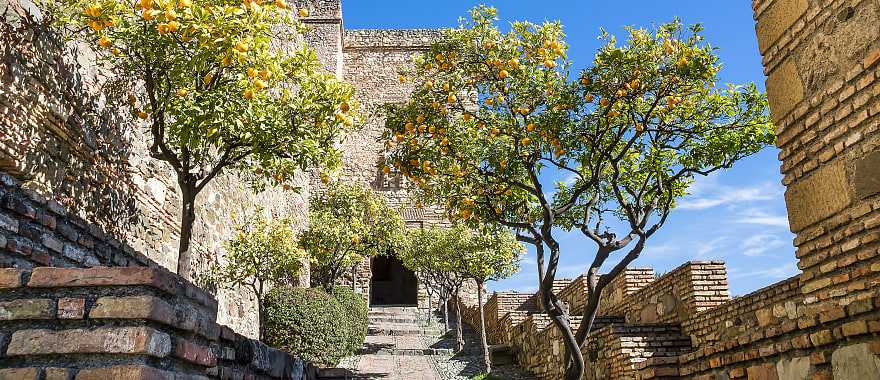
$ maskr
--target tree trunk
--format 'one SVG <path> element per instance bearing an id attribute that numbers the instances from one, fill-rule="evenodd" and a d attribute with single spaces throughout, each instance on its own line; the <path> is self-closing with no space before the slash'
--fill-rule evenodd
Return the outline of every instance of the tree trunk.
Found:
<path id="1" fill-rule="evenodd" d="M 483 284 L 478 282 L 478 294 L 479 314 L 480 320 L 481 338 L 481 342 L 483 351 L 485 368 L 488 375 L 492 372 L 492 368 L 491 357 L 489 352 L 489 348 L 487 340 L 487 334 L 486 329 L 484 308 L 483 301 Z"/>
<path id="2" fill-rule="evenodd" d="M 456 319 L 457 323 L 456 328 L 456 352 L 461 352 L 464 347 L 464 343 L 462 323 L 461 303 L 459 299 L 459 294 L 457 290 L 455 296 Z"/>
<path id="3" fill-rule="evenodd" d="M 356 292 L 357 271 L 357 264 L 354 264 L 352 267 L 352 289 L 353 293 Z"/>
<path id="4" fill-rule="evenodd" d="M 257 299 L 259 329 L 258 330 L 258 339 L 263 342 L 265 342 L 266 336 L 266 314 L 264 305 L 264 301 L 259 297 Z"/>
<path id="5" fill-rule="evenodd" d="M 191 279 L 191 263 L 192 259 L 191 244 L 192 235 L 195 218 L 195 199 L 197 194 L 194 185 L 188 185 L 186 180 L 179 181 L 181 189 L 182 204 L 180 237 L 178 263 L 177 270 L 177 274 L 187 279 Z"/>
<path id="6" fill-rule="evenodd" d="M 543 301 L 547 308 L 554 326 L 561 332 L 566 350 L 566 367 L 565 380 L 581 380 L 584 372 L 585 364 L 580 347 L 575 338 L 574 332 L 572 331 L 568 317 L 564 311 L 560 302 L 551 292 L 552 286 L 552 281 L 549 288 L 543 284 L 541 291 Z"/>
<path id="7" fill-rule="evenodd" d="M 442 299 L 443 305 L 443 311 L 444 329 L 444 333 L 448 333 L 449 329 L 450 329 L 449 325 L 448 310 L 448 297 Z"/>
<path id="8" fill-rule="evenodd" d="M 432 320 L 433 306 L 433 296 L 432 292 L 428 291 L 428 300 L 427 317 L 427 321 L 429 324 Z"/>

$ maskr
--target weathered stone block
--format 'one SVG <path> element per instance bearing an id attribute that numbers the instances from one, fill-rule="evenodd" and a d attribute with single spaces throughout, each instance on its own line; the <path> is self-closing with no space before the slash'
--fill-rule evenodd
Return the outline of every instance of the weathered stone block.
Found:
<path id="1" fill-rule="evenodd" d="M 174 311 L 172 306 L 163 300 L 152 296 L 133 296 L 131 297 L 102 297 L 98 299 L 88 315 L 92 319 L 147 319 L 167 324 L 171 324 L 174 318 Z"/>
<path id="2" fill-rule="evenodd" d="M 853 183 L 856 194 L 860 199 L 865 199 L 880 192 L 880 151 L 875 151 L 855 161 L 853 177 Z"/>
<path id="3" fill-rule="evenodd" d="M 798 358 L 784 359 L 780 360 L 776 365 L 777 372 L 780 380 L 796 380 L 807 379 L 810 371 L 811 365 L 809 357 L 796 357 Z"/>
<path id="4" fill-rule="evenodd" d="M 851 197 L 845 170 L 843 163 L 838 162 L 819 168 L 810 176 L 790 185 L 784 194 L 789 213 L 790 228 L 793 232 L 797 232 L 844 209 L 851 203 Z"/>
<path id="5" fill-rule="evenodd" d="M 112 328 L 100 328 L 93 330 L 76 329 L 55 331 L 51 330 L 23 330 L 17 331 L 13 334 L 7 349 L 7 356 L 90 353 L 143 354 L 161 358 L 165 357 L 171 352 L 171 343 L 169 335 L 148 327 L 114 327 Z"/>
<path id="6" fill-rule="evenodd" d="M 863 343 L 840 348 L 834 351 L 831 358 L 833 375 L 834 380 L 862 380 L 874 378 L 880 373 L 880 359 L 871 352 L 868 344 Z"/>
<path id="7" fill-rule="evenodd" d="M 81 319 L 84 317 L 85 305 L 85 299 L 79 298 L 58 298 L 57 314 L 58 318 L 65 319 Z"/>
<path id="8" fill-rule="evenodd" d="M 0 380 L 38 380 L 39 376 L 39 368 L 5 368 L 0 370 Z"/>
<path id="9" fill-rule="evenodd" d="M 17 320 L 40 319 L 52 319 L 54 316 L 54 306 L 51 300 L 47 299 L 25 299 L 21 300 L 13 300 L 4 302 L 0 302 L 0 320 Z"/>
<path id="10" fill-rule="evenodd" d="M 21 286 L 22 273 L 21 270 L 13 268 L 0 268 L 0 289 L 7 289 L 16 288 Z"/>
<path id="11" fill-rule="evenodd" d="M 185 339 L 179 338 L 175 342 L 173 354 L 174 356 L 195 364 L 207 367 L 212 367 L 217 365 L 217 358 L 211 348 L 193 343 Z"/>
<path id="12" fill-rule="evenodd" d="M 40 267 L 34 269 L 28 283 L 28 287 L 71 287 L 123 285 L 145 285 L 164 290 L 172 294 L 176 293 L 176 280 L 169 273 L 156 269 L 144 267 L 99 267 L 83 269 L 79 268 L 62 268 Z"/>
<path id="13" fill-rule="evenodd" d="M 113 367 L 99 368 L 93 368 L 80 370 L 76 376 L 76 380 L 97 380 L 120 379 L 143 380 L 176 379 L 174 380 L 208 380 L 207 377 L 195 375 L 188 375 L 181 373 L 176 373 L 140 365 L 122 365 Z"/>
<path id="14" fill-rule="evenodd" d="M 777 372 L 776 367 L 771 364 L 765 364 L 761 365 L 758 365 L 747 368 L 747 375 L 748 379 L 753 380 L 779 380 Z"/>
<path id="15" fill-rule="evenodd" d="M 762 53 L 767 51 L 779 37 L 786 33 L 798 18 L 807 10 L 808 6 L 807 0 L 776 0 L 760 15 L 756 25 L 756 32 L 758 37 L 759 47 Z"/>
<path id="16" fill-rule="evenodd" d="M 44 370 L 45 376 L 45 380 L 69 380 L 71 376 L 71 370 L 64 368 L 47 368 Z"/>
<path id="17" fill-rule="evenodd" d="M 793 109 L 804 99 L 805 92 L 803 83 L 798 73 L 797 68 L 793 60 L 789 59 L 778 66 L 775 70 L 770 73 L 766 81 L 766 86 L 772 119 L 778 123 Z"/>

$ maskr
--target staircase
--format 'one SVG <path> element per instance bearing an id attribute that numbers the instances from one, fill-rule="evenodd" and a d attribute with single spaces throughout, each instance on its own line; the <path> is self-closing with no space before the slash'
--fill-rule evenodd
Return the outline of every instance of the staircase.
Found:
<path id="1" fill-rule="evenodd" d="M 429 324 L 426 317 L 415 307 L 382 306 L 384 307 L 372 307 L 369 312 L 369 321 L 368 334 L 363 348 L 359 350 L 358 355 L 428 355 L 451 354 L 450 349 L 443 349 L 427 347 L 424 338 L 442 335 L 436 324 Z"/>
<path id="2" fill-rule="evenodd" d="M 430 347 L 431 342 L 437 342 L 442 333 L 437 323 L 427 323 L 425 316 L 415 307 L 391 306 L 373 307 L 369 310 L 369 321 L 368 334 L 364 344 L 355 357 L 348 358 L 340 365 L 346 368 L 323 372 L 321 379 L 334 380 L 364 379 L 401 380 L 441 380 L 433 362 L 432 355 L 451 355 L 451 350 L 442 348 Z"/>

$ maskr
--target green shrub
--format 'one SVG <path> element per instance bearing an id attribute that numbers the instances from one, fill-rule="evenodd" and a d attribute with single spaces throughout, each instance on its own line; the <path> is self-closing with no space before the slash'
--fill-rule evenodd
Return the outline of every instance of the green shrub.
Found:
<path id="1" fill-rule="evenodd" d="M 334 367 L 342 358 L 353 354 L 363 344 L 367 326 L 367 305 L 364 299 L 347 288 L 335 288 L 333 296 L 320 288 L 302 288 L 278 287 L 269 292 L 266 301 L 266 343 L 317 364 Z"/>
<path id="2" fill-rule="evenodd" d="M 356 293 L 350 287 L 340 286 L 334 288 L 334 295 L 346 312 L 343 319 L 339 319 L 340 327 L 347 326 L 349 342 L 348 347 L 349 351 L 353 353 L 363 345 L 367 333 L 368 323 L 368 304 L 364 296 Z"/>

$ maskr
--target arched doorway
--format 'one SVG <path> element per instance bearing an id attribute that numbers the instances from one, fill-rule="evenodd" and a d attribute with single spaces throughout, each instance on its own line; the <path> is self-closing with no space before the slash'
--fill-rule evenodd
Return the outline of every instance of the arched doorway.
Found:
<path id="1" fill-rule="evenodd" d="M 376 256 L 371 259 L 371 272 L 370 305 L 394 305 L 413 306 L 417 305 L 417 292 L 418 282 L 414 273 L 403 266 L 397 258 L 389 256 Z"/>

